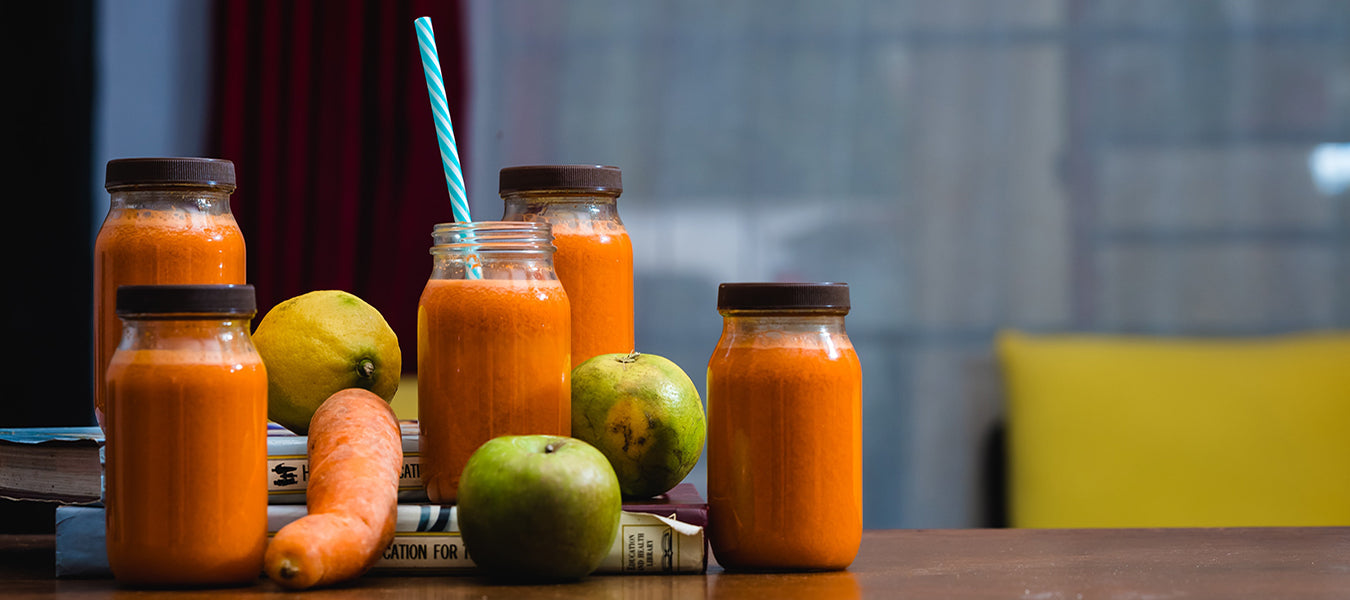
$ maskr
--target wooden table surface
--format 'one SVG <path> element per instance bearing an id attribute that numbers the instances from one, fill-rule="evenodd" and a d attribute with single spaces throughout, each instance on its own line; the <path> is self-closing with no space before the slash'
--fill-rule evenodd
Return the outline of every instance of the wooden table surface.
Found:
<path id="1" fill-rule="evenodd" d="M 827 573 L 733 574 L 711 566 L 707 575 L 645 576 L 593 576 L 576 583 L 552 585 L 505 585 L 470 576 L 368 576 L 344 587 L 307 593 L 304 598 L 590 598 L 847 598 L 866 597 L 1015 598 L 1024 600 L 1250 598 L 1350 598 L 1350 528 L 1302 528 L 1066 530 L 994 529 L 866 531 L 858 558 L 848 571 Z M 0 598 L 90 598 L 294 596 L 262 578 L 252 587 L 201 591 L 145 591 L 120 588 L 111 580 L 53 580 L 53 539 L 51 535 L 1 535 L 0 540 Z"/>

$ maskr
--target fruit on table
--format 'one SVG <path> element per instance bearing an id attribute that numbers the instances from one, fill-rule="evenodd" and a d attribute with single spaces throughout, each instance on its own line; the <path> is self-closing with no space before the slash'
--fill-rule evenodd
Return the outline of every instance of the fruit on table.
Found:
<path id="1" fill-rule="evenodd" d="M 263 359 L 268 377 L 268 415 L 271 420 L 298 434 L 306 435 L 311 418 L 322 402 L 338 391 L 350 388 L 366 389 L 388 402 L 395 396 L 401 376 L 401 353 L 396 335 L 378 310 L 353 294 L 338 290 L 317 290 L 288 299 L 270 309 L 253 332 L 253 341 Z"/>
<path id="2" fill-rule="evenodd" d="M 403 466 L 402 437 L 397 417 L 384 399 L 364 389 L 354 388 L 337 392 L 323 402 L 313 416 L 307 444 L 310 472 L 306 493 L 307 515 L 282 527 L 270 541 L 264 555 L 264 572 L 280 585 L 295 589 L 326 586 L 365 574 L 391 542 L 395 531 L 399 480 Z"/>
<path id="3" fill-rule="evenodd" d="M 683 480 L 700 458 L 706 435 L 706 420 L 698 392 L 689 376 L 675 363 L 661 356 L 634 352 L 630 354 L 609 354 L 596 356 L 577 366 L 571 374 L 572 396 L 572 435 L 595 446 L 608 458 L 618 477 L 623 496 L 627 498 L 647 498 L 664 493 Z"/>
<path id="4" fill-rule="evenodd" d="M 481 445 L 470 457 L 461 475 L 458 490 L 458 521 L 466 550 L 473 563 L 492 577 L 533 580 L 574 580 L 592 573 L 608 553 L 617 533 L 621 507 L 619 484 L 607 459 L 598 450 L 582 441 L 563 435 L 498 436 Z"/>

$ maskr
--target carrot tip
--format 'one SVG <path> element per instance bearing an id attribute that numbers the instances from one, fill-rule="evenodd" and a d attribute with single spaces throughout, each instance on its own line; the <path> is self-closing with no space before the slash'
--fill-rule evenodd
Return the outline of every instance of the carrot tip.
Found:
<path id="1" fill-rule="evenodd" d="M 288 560 L 284 560 L 281 565 L 278 571 L 278 575 L 282 578 L 288 580 L 293 579 L 300 574 L 300 568 L 296 566 Z"/>

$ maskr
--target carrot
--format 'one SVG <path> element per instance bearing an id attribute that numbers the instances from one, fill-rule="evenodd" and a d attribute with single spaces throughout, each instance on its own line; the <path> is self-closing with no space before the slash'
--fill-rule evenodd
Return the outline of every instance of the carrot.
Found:
<path id="1" fill-rule="evenodd" d="M 286 588 L 300 589 L 329 585 L 355 578 L 368 570 L 393 539 L 396 516 L 398 484 L 403 462 L 400 426 L 393 411 L 383 399 L 367 390 L 354 388 L 340 391 L 327 398 L 312 417 L 308 433 L 310 475 L 307 487 L 307 515 L 282 527 L 269 543 L 264 556 L 264 570 L 270 578 Z"/>

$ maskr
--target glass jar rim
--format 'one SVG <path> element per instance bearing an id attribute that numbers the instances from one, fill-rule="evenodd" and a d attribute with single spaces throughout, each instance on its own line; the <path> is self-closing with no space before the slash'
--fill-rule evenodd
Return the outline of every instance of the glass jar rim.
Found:
<path id="1" fill-rule="evenodd" d="M 810 317 L 845 317 L 850 312 L 850 308 L 830 307 L 811 307 L 807 308 L 721 308 L 717 309 L 721 316 L 728 318 L 755 318 L 778 317 L 803 318 Z"/>
<path id="2" fill-rule="evenodd" d="M 472 222 L 451 222 L 435 224 L 432 231 L 433 243 L 430 253 L 435 254 L 457 252 L 514 252 L 555 252 L 551 224 L 541 221 L 476 221 Z"/>
<path id="3" fill-rule="evenodd" d="M 505 200 L 522 200 L 528 203 L 543 203 L 562 204 L 566 203 L 585 204 L 616 204 L 621 193 L 610 190 L 593 190 L 589 189 L 579 190 L 547 189 L 549 190 L 521 190 L 504 192 L 499 195 Z"/>
<path id="4" fill-rule="evenodd" d="M 138 183 L 126 183 L 105 187 L 110 194 L 123 194 L 129 192 L 194 192 L 219 194 L 227 196 L 232 195 L 236 188 L 232 185 L 212 183 L 158 182 L 142 182 Z"/>

